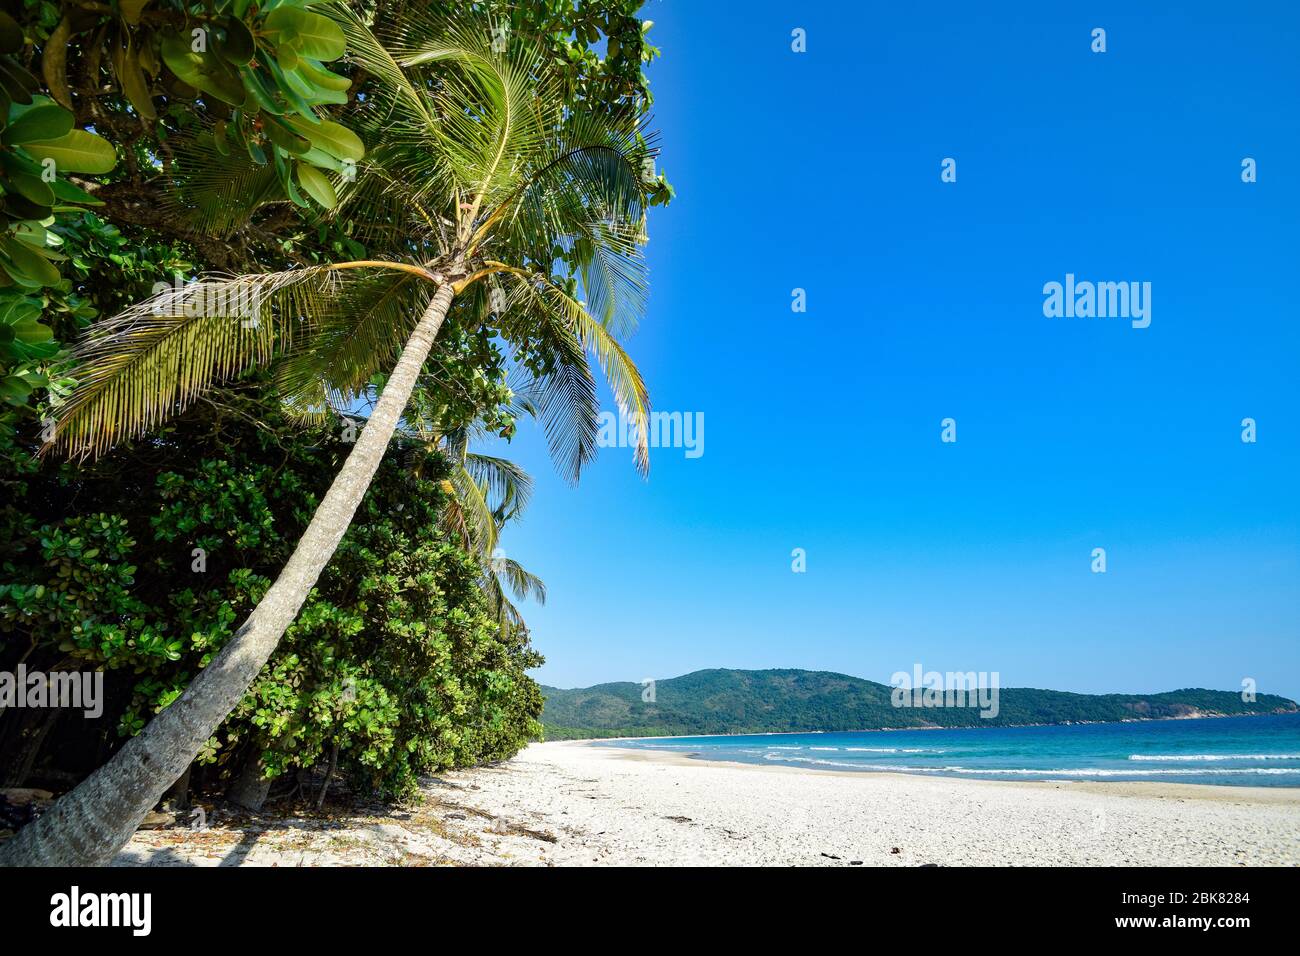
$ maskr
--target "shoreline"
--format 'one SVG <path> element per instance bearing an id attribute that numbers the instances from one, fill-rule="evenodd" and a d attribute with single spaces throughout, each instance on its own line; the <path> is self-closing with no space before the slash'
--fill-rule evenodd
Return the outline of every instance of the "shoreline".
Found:
<path id="1" fill-rule="evenodd" d="M 1300 807 L 1300 787 L 1270 787 L 1153 781 L 1097 780 L 1047 777 L 1029 780 L 984 779 L 953 774 L 795 767 L 784 764 L 723 760 L 673 752 L 612 747 L 601 747 L 621 760 L 656 762 L 671 765 L 728 768 L 744 768 L 761 772 L 783 772 L 853 778 L 863 776 L 894 778 L 910 781 L 917 779 L 951 780 L 981 786 L 1002 786 L 1057 789 L 1064 787 L 1095 792 L 1102 795 L 1155 797 L 1159 798 L 1239 801 Z M 547 743 L 589 746 L 588 742 L 556 741 Z"/>
<path id="2" fill-rule="evenodd" d="M 721 737 L 725 738 L 842 733 L 884 733 L 914 731 L 954 731 L 1043 727 L 1055 727 L 1140 724 L 1173 721 L 1249 718 L 1300 714 L 1300 710 L 1275 710 L 1275 711 L 1234 714 L 1211 712 L 1165 717 L 1133 718 L 1116 721 L 1087 721 L 1047 722 L 946 727 L 938 725 L 837 730 L 792 730 L 749 732 L 709 733 L 677 735 L 661 735 L 539 739 L 532 743 L 593 743 L 605 741 L 673 740 Z"/>
<path id="3" fill-rule="evenodd" d="M 138 832 L 115 862 L 119 866 L 577 865 L 664 866 L 1300 866 L 1300 791 L 1292 789 L 1139 782 L 1003 781 L 698 760 L 676 753 L 562 742 L 532 744 L 507 762 L 426 778 L 418 803 L 293 816 L 222 819 L 202 833 L 178 829 Z"/>

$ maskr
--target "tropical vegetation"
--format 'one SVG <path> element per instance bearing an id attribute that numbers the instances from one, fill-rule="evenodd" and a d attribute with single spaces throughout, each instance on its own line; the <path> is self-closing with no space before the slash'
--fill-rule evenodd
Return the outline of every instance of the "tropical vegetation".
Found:
<path id="1" fill-rule="evenodd" d="M 4 863 L 105 863 L 169 787 L 216 787 L 257 806 L 273 784 L 297 793 L 313 767 L 321 800 L 331 780 L 390 795 L 410 794 L 422 772 L 507 756 L 539 731 L 540 691 L 525 672 L 540 663 L 516 600 L 545 597 L 544 584 L 497 550 L 501 532 L 528 504 L 529 478 L 508 460 L 472 450 L 483 435 L 512 436 L 522 417 L 539 421 L 561 472 L 574 482 L 596 451 L 598 400 L 591 355 L 627 415 L 645 420 L 648 392 L 623 345 L 644 306 L 645 209 L 672 197 L 644 125 L 651 98 L 641 66 L 655 55 L 633 0 L 584 3 L 347 5 L 150 0 L 111 6 L 30 2 L 5 6 L 0 87 L 15 104 L 0 155 L 10 238 L 0 243 L 3 374 L 7 407 L 0 428 L 6 488 L 0 561 L 0 667 L 103 668 L 110 686 L 106 720 L 90 733 L 79 717 L 0 717 L 0 750 L 10 781 L 78 784 L 0 849 Z"/>

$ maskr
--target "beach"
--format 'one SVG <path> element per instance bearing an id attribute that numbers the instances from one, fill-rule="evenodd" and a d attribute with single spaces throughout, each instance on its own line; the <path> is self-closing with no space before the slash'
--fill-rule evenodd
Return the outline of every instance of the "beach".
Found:
<path id="1" fill-rule="evenodd" d="M 531 745 L 514 758 L 490 767 L 446 773 L 426 781 L 421 802 L 318 817 L 222 821 L 220 810 L 207 830 L 165 829 L 139 832 L 116 859 L 116 865 L 590 865 L 1003 866 L 1300 865 L 1300 788 L 1222 787 L 1187 784 L 1057 781 L 1011 782 L 724 763 L 693 759 L 687 755 L 555 741 Z"/>

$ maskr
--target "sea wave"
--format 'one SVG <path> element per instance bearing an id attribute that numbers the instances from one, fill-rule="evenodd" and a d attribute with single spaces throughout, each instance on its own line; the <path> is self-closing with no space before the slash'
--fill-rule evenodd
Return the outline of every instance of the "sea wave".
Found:
<path id="1" fill-rule="evenodd" d="M 884 772 L 1018 776 L 1082 777 L 1214 776 L 1241 775 L 1277 775 L 1300 774 L 1300 768 L 1146 769 L 1064 768 L 1043 769 L 1029 768 L 972 768 L 954 765 L 941 767 L 924 767 L 907 765 L 854 763 L 816 758 L 770 753 L 764 754 L 765 759 L 772 761 L 805 763 L 812 765 Z"/>
<path id="2" fill-rule="evenodd" d="M 796 762 L 823 766 L 838 767 L 850 769 L 885 769 L 876 766 L 822 759 L 818 758 L 789 756 L 782 754 L 766 753 L 763 758 L 771 761 L 790 762 Z"/>
<path id="3" fill-rule="evenodd" d="M 1109 769 L 1091 768 L 1053 769 L 1047 770 L 1016 768 L 1012 769 L 981 769 L 954 767 L 939 768 L 915 768 L 932 772 L 946 772 L 980 774 L 1000 774 L 1099 777 L 1122 776 L 1126 777 L 1163 775 L 1178 776 L 1257 775 L 1277 775 L 1300 774 L 1300 768 L 1242 768 L 1220 769 Z"/>
<path id="4" fill-rule="evenodd" d="M 1300 760 L 1300 754 L 1186 754 L 1182 755 L 1172 754 L 1131 754 L 1127 758 L 1132 761 L 1216 761 L 1239 760 Z"/>

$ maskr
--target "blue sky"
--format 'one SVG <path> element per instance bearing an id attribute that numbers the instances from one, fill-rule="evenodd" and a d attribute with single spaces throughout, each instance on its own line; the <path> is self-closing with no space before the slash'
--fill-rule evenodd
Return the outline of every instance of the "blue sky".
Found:
<path id="1" fill-rule="evenodd" d="M 1262 691 L 1300 697 L 1300 410 L 1298 304 L 1300 108 L 1300 5 L 1280 3 L 1124 3 L 730 4 L 651 0 L 644 10 L 664 55 L 651 69 L 664 169 L 679 198 L 651 216 L 651 308 L 629 347 L 647 378 L 656 410 L 704 412 L 704 455 L 656 449 L 648 482 L 637 478 L 628 450 L 607 449 L 576 491 L 559 480 L 532 425 L 505 450 L 538 479 L 534 505 L 504 547 L 549 584 L 548 605 L 524 608 L 546 662 L 538 679 L 561 686 L 667 677 L 706 667 L 831 669 L 885 682 L 895 670 L 998 670 L 1003 685 L 1133 693 L 1196 686 L 1236 689 L 1250 676 Z M 1043 316 L 1044 282 L 1078 280 L 1151 282 L 1151 323 Z M 1242 158 L 1258 160 L 1258 183 L 1241 182 Z M 1092 28 L 1107 29 L 1107 52 L 1090 52 Z M 957 443 L 939 441 L 943 418 L 957 420 Z M 1258 442 L 1241 442 L 1242 418 L 1258 421 Z M 957 160 L 957 183 L 940 182 L 943 158 Z M 791 312 L 793 288 L 807 289 L 807 313 Z M 793 28 L 807 30 L 807 53 L 790 51 Z M 791 549 L 806 549 L 807 572 L 791 572 Z M 1090 571 L 1095 547 L 1107 549 L 1107 573 Z"/>

